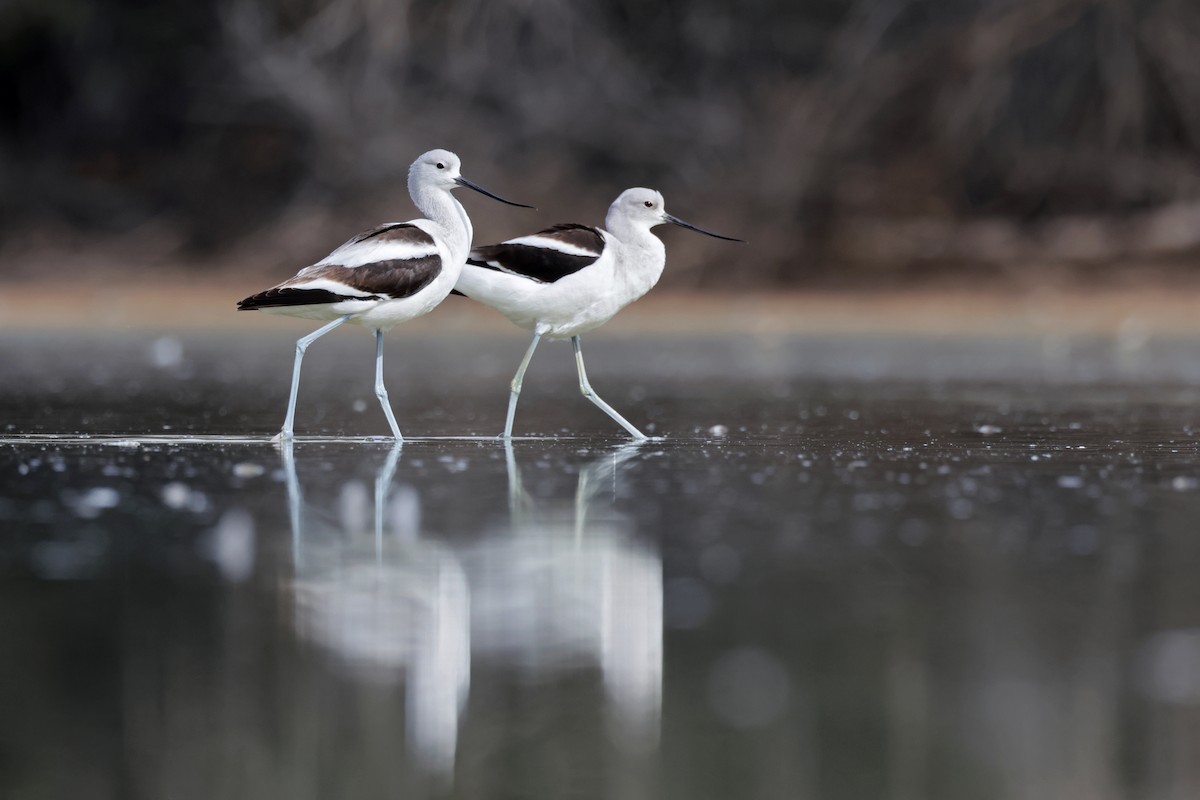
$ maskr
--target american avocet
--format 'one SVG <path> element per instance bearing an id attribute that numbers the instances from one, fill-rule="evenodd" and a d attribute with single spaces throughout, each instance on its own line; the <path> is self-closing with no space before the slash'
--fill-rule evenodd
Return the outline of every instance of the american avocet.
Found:
<path id="1" fill-rule="evenodd" d="M 510 438 L 523 377 L 541 337 L 570 339 L 574 348 L 581 392 L 636 439 L 647 438 L 595 393 L 587 378 L 581 350 L 580 335 L 605 323 L 622 308 L 648 292 L 660 278 L 665 264 L 665 246 L 650 230 L 659 224 L 670 223 L 728 241 L 742 241 L 706 231 L 666 213 L 661 193 L 647 188 L 631 188 L 623 192 L 610 206 L 605 223 L 607 230 L 576 224 L 560 224 L 537 233 L 473 249 L 454 290 L 498 310 L 519 326 L 533 331 L 533 339 L 513 378 L 503 438 Z"/>
<path id="2" fill-rule="evenodd" d="M 332 322 L 297 341 L 290 398 L 280 438 L 291 439 L 303 356 L 310 343 L 348 321 L 376 331 L 376 393 L 396 441 L 403 439 L 389 403 L 383 379 L 383 335 L 393 326 L 429 312 L 452 291 L 470 247 L 473 227 L 465 210 L 450 192 L 461 185 L 511 205 L 533 208 L 505 200 L 461 176 L 459 156 L 438 148 L 422 155 L 409 167 L 408 186 L 412 201 L 427 218 L 400 223 L 389 223 L 357 235 L 318 262 L 299 271 L 292 279 L 240 301 L 237 308 Z"/>

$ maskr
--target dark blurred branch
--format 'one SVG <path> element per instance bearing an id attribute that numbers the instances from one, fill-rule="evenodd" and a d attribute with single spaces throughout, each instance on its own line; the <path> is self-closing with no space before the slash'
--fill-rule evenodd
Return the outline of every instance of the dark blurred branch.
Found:
<path id="1" fill-rule="evenodd" d="M 682 215 L 746 236 L 754 245 L 734 255 L 673 238 L 668 278 L 681 284 L 794 282 L 844 274 L 887 253 L 899 272 L 936 259 L 1124 258 L 1197 248 L 1189 235 L 1158 237 L 1156 215 L 1178 222 L 1200 198 L 1200 8 L 1187 0 L 978 0 L 970 5 L 908 0 L 746 3 L 525 0 L 223 0 L 168 11 L 132 9 L 104 0 L 99 14 L 82 0 L 56 0 L 69 14 L 0 11 L 0 79 L 13 78 L 0 103 L 12 113 L 0 117 L 0 203 L 12 232 L 37 224 L 129 229 L 152 222 L 179 230 L 181 240 L 217 255 L 255 236 L 274 241 L 273 259 L 315 257 L 295 252 L 297 220 L 323 220 L 331 230 L 393 217 L 403 200 L 403 173 L 415 152 L 446 145 L 513 194 L 535 197 L 550 221 L 599 220 L 615 193 L 630 185 L 654 185 Z M 179 29 L 148 24 L 149 14 L 188 22 Z M 492 212 L 476 225 L 482 236 L 512 232 L 488 227 Z M 746 260 L 731 273 L 729 258 Z"/>

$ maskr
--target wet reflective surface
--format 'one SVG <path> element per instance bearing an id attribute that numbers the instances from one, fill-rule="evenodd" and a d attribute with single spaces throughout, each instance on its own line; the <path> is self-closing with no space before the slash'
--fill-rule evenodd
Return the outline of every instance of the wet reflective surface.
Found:
<path id="1" fill-rule="evenodd" d="M 282 416 L 291 351 L 285 337 L 260 343 L 160 339 L 90 342 L 65 355 L 59 340 L 32 336 L 12 359 L 0 400 L 8 429 L 0 446 L 0 797 L 191 797 L 1174 798 L 1200 793 L 1200 536 L 1200 452 L 1194 431 L 1200 395 L 1182 347 L 1130 356 L 1104 342 L 1060 346 L 796 341 L 789 344 L 585 341 L 593 384 L 621 412 L 666 438 L 634 446 L 577 394 L 568 346 L 549 347 L 527 376 L 516 430 L 558 436 L 501 443 L 484 436 L 502 426 L 508 378 L 525 344 L 514 338 L 468 352 L 457 342 L 425 342 L 407 362 L 396 344 L 388 381 L 406 445 L 368 438 L 386 428 L 373 396 L 369 337 L 309 351 L 294 446 L 266 442 Z"/>

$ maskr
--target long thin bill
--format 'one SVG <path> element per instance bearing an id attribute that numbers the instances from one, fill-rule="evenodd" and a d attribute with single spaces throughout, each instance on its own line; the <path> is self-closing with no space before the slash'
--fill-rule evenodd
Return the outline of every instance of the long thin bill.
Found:
<path id="1" fill-rule="evenodd" d="M 744 240 L 726 236 L 711 232 L 681 220 L 669 214 L 664 214 L 666 221 L 685 228 L 719 239 L 744 243 Z"/>
<path id="2" fill-rule="evenodd" d="M 535 209 L 535 207 L 507 200 L 485 189 L 461 176 L 455 179 L 456 184 L 472 189 L 491 198 L 500 202 L 514 206 L 526 208 Z"/>

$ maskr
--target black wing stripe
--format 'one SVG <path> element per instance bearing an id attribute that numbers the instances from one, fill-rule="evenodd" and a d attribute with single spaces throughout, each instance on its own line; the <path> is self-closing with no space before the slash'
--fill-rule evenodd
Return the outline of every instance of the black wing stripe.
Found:
<path id="1" fill-rule="evenodd" d="M 327 304 L 356 300 L 371 301 L 406 298 L 416 294 L 430 284 L 441 273 L 441 259 L 437 255 L 417 259 L 384 261 L 353 267 L 338 265 L 324 265 L 293 280 L 246 298 L 238 303 L 239 310 L 251 310 L 260 308 L 302 305 Z M 329 281 L 362 293 L 339 293 L 327 286 L 313 287 L 309 285 L 318 281 Z"/>
<path id="2" fill-rule="evenodd" d="M 381 241 L 405 241 L 429 245 L 435 245 L 434 239 L 428 233 L 414 225 L 407 223 L 389 223 L 364 232 L 357 235 L 347 242 L 345 246 L 373 239 Z"/>
<path id="3" fill-rule="evenodd" d="M 412 296 L 426 287 L 441 273 L 441 258 L 437 256 L 428 256 L 423 258 L 374 262 L 354 267 L 347 267 L 340 265 L 324 265 L 303 277 L 302 283 L 320 279 L 331 280 L 362 292 L 398 299 Z"/>
<path id="4" fill-rule="evenodd" d="M 306 289 L 280 286 L 264 291 L 244 299 L 238 303 L 238 310 L 254 310 L 263 308 L 310 305 L 332 304 L 348 300 L 380 300 L 375 296 L 361 296 L 339 295 L 329 289 Z"/>
<path id="5" fill-rule="evenodd" d="M 501 244 L 476 248 L 467 262 L 475 266 L 520 276 L 542 283 L 552 283 L 562 278 L 575 273 L 595 262 L 599 256 L 584 256 L 567 254 L 559 251 L 524 245 Z"/>
<path id="6" fill-rule="evenodd" d="M 585 250 L 595 253 L 597 257 L 602 253 L 604 246 L 603 237 L 597 229 L 593 227 L 574 223 L 564 223 L 555 225 L 534 235 L 551 239 Z"/>

